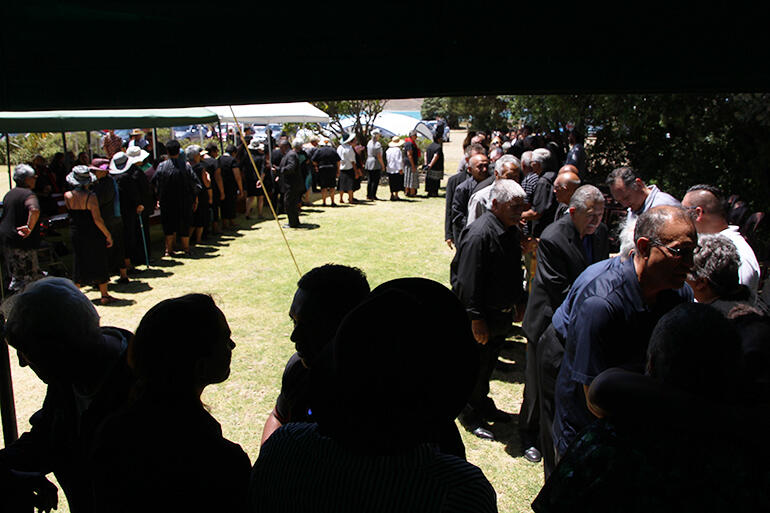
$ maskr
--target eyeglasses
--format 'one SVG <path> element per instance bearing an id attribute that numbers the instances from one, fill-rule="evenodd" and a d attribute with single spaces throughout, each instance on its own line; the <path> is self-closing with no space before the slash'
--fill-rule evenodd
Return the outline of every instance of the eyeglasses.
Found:
<path id="1" fill-rule="evenodd" d="M 678 248 L 665 245 L 660 242 L 654 242 L 651 244 L 659 247 L 666 248 L 670 253 L 673 258 L 681 259 L 682 258 L 691 258 L 700 251 L 701 247 L 697 245 L 690 247 L 682 247 Z"/>

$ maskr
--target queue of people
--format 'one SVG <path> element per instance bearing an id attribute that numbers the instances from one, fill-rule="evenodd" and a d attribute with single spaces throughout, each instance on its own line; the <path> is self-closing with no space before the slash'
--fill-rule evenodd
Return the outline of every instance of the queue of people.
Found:
<path id="1" fill-rule="evenodd" d="M 754 252 L 736 226 L 729 225 L 726 198 L 719 188 L 694 184 L 680 200 L 644 182 L 637 170 L 626 166 L 611 171 L 605 183 L 613 199 L 628 210 L 620 231 L 620 253 L 609 258 L 608 229 L 602 222 L 608 198 L 595 186 L 581 183 L 586 178 L 581 136 L 570 133 L 571 151 L 559 153 L 550 142 L 533 140 L 524 129 L 524 136 L 504 144 L 500 138 L 490 144 L 482 133 L 468 140 L 464 161 L 446 188 L 445 243 L 457 250 L 450 269 L 451 286 L 465 307 L 479 350 L 480 371 L 474 391 L 461 417 L 466 428 L 480 439 L 495 439 L 496 424 L 513 421 L 514 416 L 497 408 L 489 392 L 489 380 L 504 340 L 514 322 L 521 321 L 527 344 L 523 401 L 517 419 L 523 457 L 534 463 L 543 461 L 546 484 L 533 504 L 534 511 L 689 511 L 760 510 L 768 502 L 767 488 L 760 483 L 769 476 L 753 452 L 761 439 L 756 427 L 767 428 L 770 368 L 767 307 L 757 297 L 760 269 Z M 719 454 L 709 454 L 708 437 L 727 437 L 736 458 L 729 477 L 719 467 Z M 717 407 L 731 420 L 712 429 L 702 417 Z M 713 385 L 731 390 L 723 394 L 710 394 Z M 701 445 L 694 447 L 687 437 L 695 433 Z M 665 429 L 672 417 L 676 427 L 670 434 Z M 736 492 L 742 496 L 733 506 L 729 500 Z"/>

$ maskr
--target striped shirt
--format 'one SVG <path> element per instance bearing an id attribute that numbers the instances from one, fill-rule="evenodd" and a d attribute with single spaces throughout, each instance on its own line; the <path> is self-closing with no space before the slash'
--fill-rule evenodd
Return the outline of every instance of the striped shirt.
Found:
<path id="1" fill-rule="evenodd" d="M 290 423 L 278 429 L 263 446 L 252 471 L 249 496 L 250 510 L 254 512 L 372 512 L 463 512 L 488 513 L 497 511 L 495 491 L 479 468 L 454 456 L 439 453 L 432 445 L 424 444 L 394 455 L 377 455 L 352 452 L 332 439 L 321 435 L 316 424 Z"/>

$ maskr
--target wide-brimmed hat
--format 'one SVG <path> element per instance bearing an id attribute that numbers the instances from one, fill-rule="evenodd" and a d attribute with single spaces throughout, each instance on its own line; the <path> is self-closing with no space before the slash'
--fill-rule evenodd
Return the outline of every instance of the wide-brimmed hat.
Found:
<path id="1" fill-rule="evenodd" d="M 132 130 L 130 134 L 131 136 L 140 135 L 144 135 L 145 133 L 143 130 L 136 128 Z"/>
<path id="2" fill-rule="evenodd" d="M 248 149 L 253 150 L 264 150 L 264 144 L 260 141 L 256 139 L 252 139 L 248 146 Z"/>
<path id="3" fill-rule="evenodd" d="M 104 171 L 108 170 L 110 163 L 110 159 L 100 158 L 96 158 L 91 161 L 91 165 L 87 167 L 92 171 Z"/>
<path id="4" fill-rule="evenodd" d="M 350 142 L 354 140 L 356 136 L 356 134 L 355 133 L 345 134 L 343 133 L 340 138 L 340 144 L 345 144 Z"/>
<path id="5" fill-rule="evenodd" d="M 71 172 L 66 177 L 66 181 L 71 185 L 75 187 L 89 184 L 96 181 L 96 177 L 91 171 L 88 166 L 83 165 L 79 165 L 73 167 Z"/>
<path id="6" fill-rule="evenodd" d="M 389 147 L 399 147 L 403 145 L 404 141 L 398 136 L 393 136 L 391 140 L 388 144 Z"/>
<path id="7" fill-rule="evenodd" d="M 117 152 L 113 157 L 109 167 L 111 174 L 120 174 L 126 171 L 135 163 L 143 162 L 150 154 L 137 146 L 131 146 L 127 148 L 126 152 Z"/>

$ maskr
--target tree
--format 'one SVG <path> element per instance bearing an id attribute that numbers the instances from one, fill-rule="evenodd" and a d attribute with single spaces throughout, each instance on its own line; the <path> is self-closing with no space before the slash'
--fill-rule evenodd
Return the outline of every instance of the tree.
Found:
<path id="1" fill-rule="evenodd" d="M 420 115 L 425 119 L 433 118 L 437 115 L 444 117 L 451 126 L 457 127 L 460 119 L 465 119 L 469 121 L 471 130 L 480 130 L 489 131 L 506 127 L 508 121 L 507 110 L 508 106 L 503 97 L 489 96 L 468 96 L 464 97 L 447 97 L 425 98 Z"/>
<path id="2" fill-rule="evenodd" d="M 386 100 L 378 99 L 380 100 L 348 100 L 336 101 L 314 102 L 314 105 L 330 116 L 329 128 L 339 136 L 345 131 L 342 126 L 341 122 L 343 118 L 352 117 L 354 120 L 353 129 L 361 143 L 368 142 L 375 117 L 383 111 Z"/>

